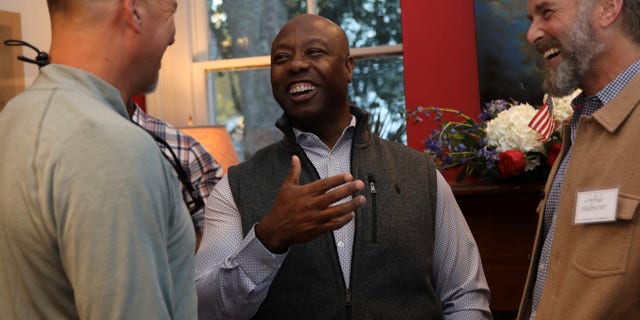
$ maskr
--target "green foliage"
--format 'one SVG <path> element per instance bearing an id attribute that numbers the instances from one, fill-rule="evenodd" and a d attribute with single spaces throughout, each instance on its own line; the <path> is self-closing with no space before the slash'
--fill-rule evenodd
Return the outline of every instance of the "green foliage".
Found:
<path id="1" fill-rule="evenodd" d="M 210 59 L 223 59 L 265 55 L 269 54 L 270 42 L 280 28 L 289 18 L 307 12 L 306 1 L 282 0 L 209 0 L 210 8 L 212 43 L 212 54 Z M 402 55 L 362 59 L 356 61 L 353 80 L 349 94 L 351 102 L 367 110 L 378 117 L 375 129 L 382 137 L 404 142 L 405 138 L 404 121 L 404 84 Z M 332 20 L 344 29 L 351 47 L 366 47 L 382 45 L 394 45 L 402 42 L 400 0 L 318 0 L 317 7 L 319 14 Z M 246 71 L 240 72 L 231 71 L 225 81 L 232 85 L 221 95 L 233 104 L 237 112 L 245 117 L 245 124 L 248 133 L 253 128 L 262 128 L 273 125 L 272 115 L 281 112 L 272 98 L 264 93 L 270 91 L 268 79 L 258 81 L 257 76 Z M 219 99 L 216 106 L 228 105 Z M 247 44 L 248 48 L 242 48 L 240 44 Z M 246 144 L 256 144 L 247 140 Z"/>
<path id="2" fill-rule="evenodd" d="M 375 113 L 370 113 L 369 126 L 369 131 L 387 140 L 402 143 L 406 143 L 406 121 L 397 121 L 396 119 L 397 115 L 391 114 L 383 114 L 380 112 Z"/>

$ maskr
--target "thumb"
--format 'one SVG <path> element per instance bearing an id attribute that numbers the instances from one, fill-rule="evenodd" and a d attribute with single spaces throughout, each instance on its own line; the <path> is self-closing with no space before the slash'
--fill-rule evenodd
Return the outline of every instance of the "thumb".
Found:
<path id="1" fill-rule="evenodd" d="M 284 185 L 288 184 L 294 186 L 298 186 L 299 184 L 299 179 L 301 170 L 301 166 L 299 157 L 295 155 L 293 155 L 291 159 L 291 162 L 290 169 L 286 178 L 285 177 Z"/>

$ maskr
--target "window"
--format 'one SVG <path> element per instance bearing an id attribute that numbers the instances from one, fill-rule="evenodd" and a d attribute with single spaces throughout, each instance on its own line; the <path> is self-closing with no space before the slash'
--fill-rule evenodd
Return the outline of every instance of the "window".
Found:
<path id="1" fill-rule="evenodd" d="M 310 0 L 304 1 L 282 0 L 185 0 L 190 6 L 186 20 L 192 28 L 190 35 L 192 50 L 192 85 L 194 110 L 190 110 L 198 120 L 198 124 L 216 123 L 226 125 L 236 143 L 241 159 L 245 159 L 260 148 L 279 139 L 282 135 L 273 124 L 281 114 L 281 110 L 272 97 L 269 76 L 270 44 L 282 25 L 293 16 L 306 12 L 319 14 L 333 20 L 344 29 L 350 42 L 351 52 L 355 59 L 354 79 L 350 89 L 350 102 L 368 110 L 381 136 L 399 141 L 405 142 L 404 127 L 404 74 L 402 52 L 402 32 L 400 8 L 400 0 Z"/>

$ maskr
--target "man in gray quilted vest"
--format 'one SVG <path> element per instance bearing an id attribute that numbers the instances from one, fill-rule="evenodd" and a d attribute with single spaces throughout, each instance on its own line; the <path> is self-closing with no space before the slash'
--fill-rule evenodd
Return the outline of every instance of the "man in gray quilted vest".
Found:
<path id="1" fill-rule="evenodd" d="M 208 200 L 203 241 L 196 257 L 196 287 L 199 292 L 199 319 L 490 319 L 489 293 L 476 244 L 449 187 L 428 156 L 400 144 L 383 140 L 367 131 L 368 113 L 349 104 L 347 94 L 353 73 L 354 63 L 344 31 L 332 21 L 316 15 L 300 15 L 287 22 L 273 41 L 271 52 L 271 77 L 273 96 L 285 112 L 275 125 L 285 134 L 282 140 L 259 151 L 248 161 L 230 169 L 225 177 L 217 184 Z"/>

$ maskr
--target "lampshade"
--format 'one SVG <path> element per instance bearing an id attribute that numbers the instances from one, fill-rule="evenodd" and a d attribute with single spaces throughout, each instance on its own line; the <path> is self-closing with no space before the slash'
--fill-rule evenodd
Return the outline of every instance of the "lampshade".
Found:
<path id="1" fill-rule="evenodd" d="M 239 158 L 229 135 L 224 126 L 218 125 L 210 125 L 208 126 L 200 126 L 180 127 L 179 130 L 191 136 L 203 145 L 211 155 L 215 158 L 217 162 L 221 164 L 223 168 L 223 175 L 229 167 L 239 163 Z"/>

